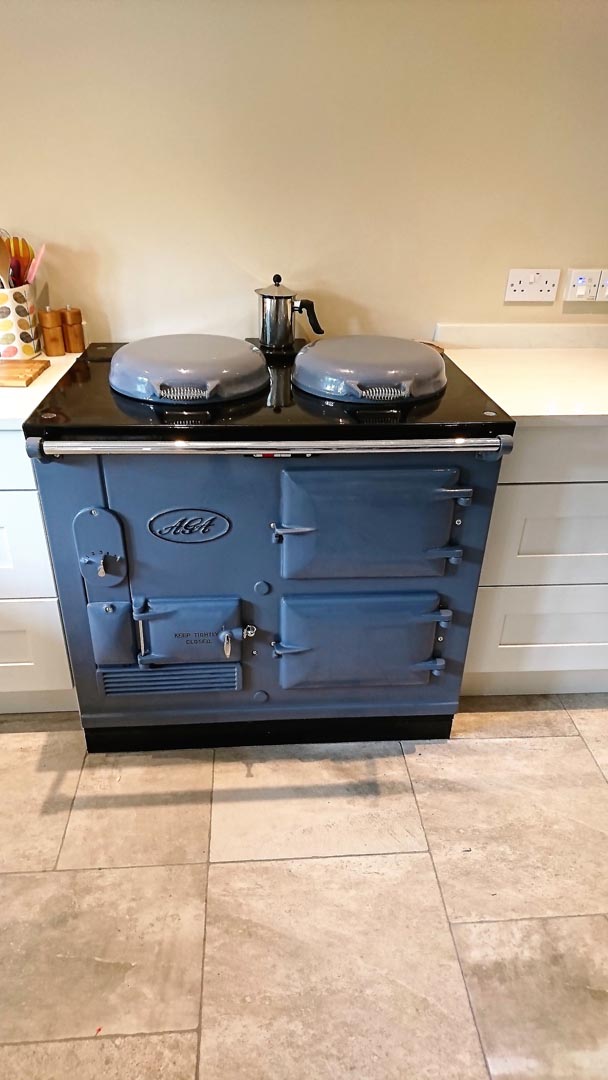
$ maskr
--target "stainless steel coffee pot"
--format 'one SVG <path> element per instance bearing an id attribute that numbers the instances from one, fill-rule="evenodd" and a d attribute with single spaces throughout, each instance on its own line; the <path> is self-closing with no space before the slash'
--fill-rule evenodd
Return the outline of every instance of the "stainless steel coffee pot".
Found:
<path id="1" fill-rule="evenodd" d="M 273 285 L 255 290 L 261 299 L 261 313 L 260 342 L 262 348 L 271 351 L 289 351 L 294 346 L 294 318 L 296 313 L 306 312 L 312 330 L 317 334 L 325 333 L 317 320 L 313 301 L 308 299 L 297 300 L 295 292 L 283 286 L 281 276 L 277 274 L 273 278 Z"/>

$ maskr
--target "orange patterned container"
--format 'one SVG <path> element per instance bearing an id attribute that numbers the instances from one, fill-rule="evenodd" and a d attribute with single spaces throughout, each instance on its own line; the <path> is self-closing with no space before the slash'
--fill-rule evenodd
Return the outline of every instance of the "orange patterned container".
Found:
<path id="1" fill-rule="evenodd" d="M 0 287 L 0 360 L 17 360 L 30 359 L 41 352 L 41 337 L 37 313 L 29 284 L 12 289 L 4 289 Z"/>

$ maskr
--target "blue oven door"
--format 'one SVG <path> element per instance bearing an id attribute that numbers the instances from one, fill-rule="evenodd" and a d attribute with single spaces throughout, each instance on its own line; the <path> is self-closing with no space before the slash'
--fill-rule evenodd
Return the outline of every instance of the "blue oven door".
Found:
<path id="1" fill-rule="evenodd" d="M 331 467 L 326 469 L 292 468 L 283 470 L 281 478 L 281 520 L 272 524 L 275 540 L 281 544 L 281 573 L 283 578 L 300 579 L 416 577 L 436 577 L 445 574 L 446 561 L 457 563 L 462 560 L 463 551 L 451 538 L 455 507 L 471 503 L 472 490 L 458 485 L 459 472 L 457 468 L 414 467 L 404 467 Z"/>
<path id="2" fill-rule="evenodd" d="M 398 686 L 426 683 L 431 675 L 440 673 L 446 662 L 433 656 L 436 638 L 451 621 L 452 611 L 440 608 L 439 594 L 429 591 L 412 593 L 327 594 L 288 596 L 282 597 L 280 609 L 280 641 L 274 642 L 274 650 L 280 664 L 280 686 L 286 688 Z"/>

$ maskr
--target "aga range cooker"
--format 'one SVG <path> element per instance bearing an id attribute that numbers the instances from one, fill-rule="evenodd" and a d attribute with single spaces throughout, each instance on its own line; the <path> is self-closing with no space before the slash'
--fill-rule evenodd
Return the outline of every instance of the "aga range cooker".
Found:
<path id="1" fill-rule="evenodd" d="M 457 705 L 468 638 L 501 457 L 510 450 L 515 423 L 449 359 L 432 347 L 395 338 L 368 337 L 324 338 L 286 355 L 244 341 L 200 335 L 176 335 L 124 345 L 91 345 L 24 424 L 29 454 L 34 459 L 84 729 L 89 750 L 312 740 L 448 737 Z"/>

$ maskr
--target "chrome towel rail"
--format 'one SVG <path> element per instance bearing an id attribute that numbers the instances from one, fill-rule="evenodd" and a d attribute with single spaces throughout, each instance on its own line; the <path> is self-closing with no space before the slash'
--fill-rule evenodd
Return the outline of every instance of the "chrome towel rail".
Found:
<path id="1" fill-rule="evenodd" d="M 366 439 L 350 439 L 337 441 L 309 440 L 283 442 L 253 441 L 204 441 L 181 439 L 166 441 L 132 440 L 78 440 L 70 441 L 30 438 L 26 440 L 28 455 L 39 459 L 79 455 L 166 455 L 195 454 L 265 456 L 320 455 L 397 453 L 401 454 L 450 453 L 474 453 L 498 459 L 512 450 L 513 438 L 509 435 L 499 435 L 494 437 L 418 439 L 388 439 L 373 441 Z"/>

